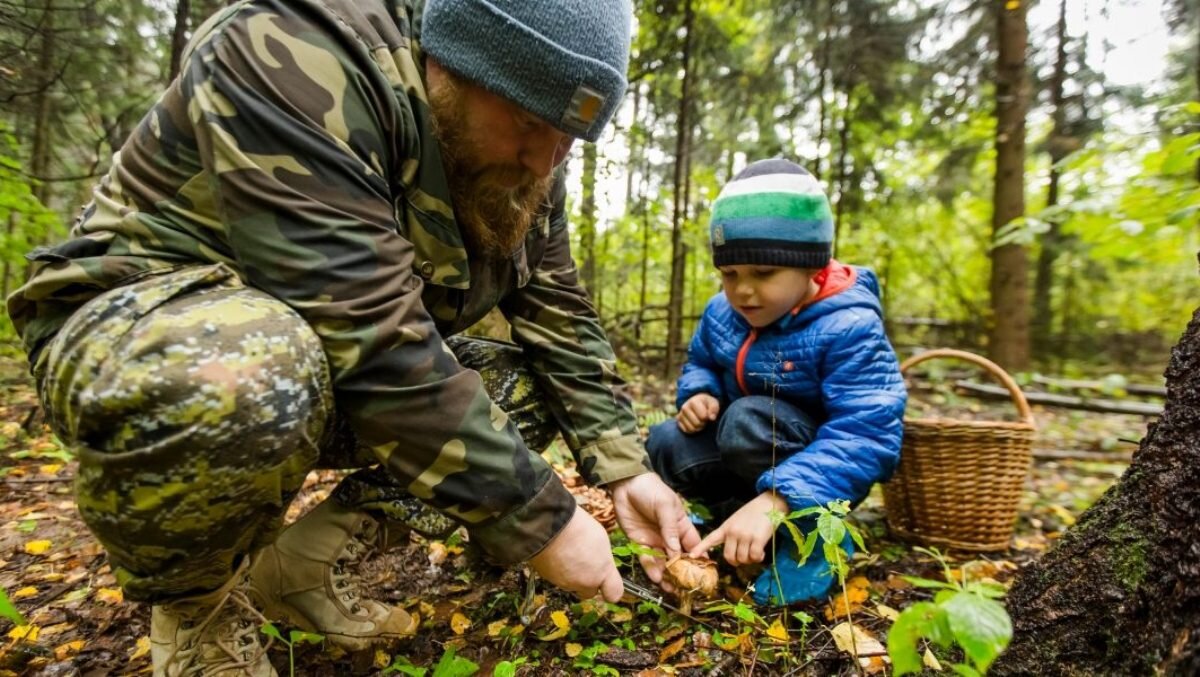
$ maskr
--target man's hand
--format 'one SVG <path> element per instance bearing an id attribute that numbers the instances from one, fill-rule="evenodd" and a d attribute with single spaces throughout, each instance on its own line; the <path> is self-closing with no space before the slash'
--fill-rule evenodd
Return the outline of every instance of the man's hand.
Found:
<path id="1" fill-rule="evenodd" d="M 610 484 L 616 515 L 621 528 L 632 541 L 641 545 L 662 550 L 669 558 L 693 547 L 700 542 L 699 534 L 689 519 L 679 496 L 664 483 L 659 476 L 653 473 L 645 473 Z M 639 560 L 650 579 L 657 584 L 661 583 L 665 560 L 641 554 Z"/>
<path id="2" fill-rule="evenodd" d="M 677 423 L 681 431 L 687 434 L 693 434 L 703 429 L 709 422 L 716 421 L 720 410 L 720 402 L 714 397 L 706 393 L 699 393 L 688 399 L 681 408 L 677 418 Z"/>
<path id="3" fill-rule="evenodd" d="M 529 560 L 529 565 L 541 576 L 556 586 L 572 592 L 585 600 L 601 594 L 607 602 L 617 603 L 623 594 L 623 583 L 612 558 L 608 536 L 604 528 L 586 512 L 577 506 L 574 515 L 563 529 L 539 552 Z"/>
<path id="4" fill-rule="evenodd" d="M 786 501 L 773 492 L 766 491 L 747 503 L 691 550 L 690 555 L 694 557 L 704 556 L 712 548 L 724 542 L 724 557 L 731 565 L 738 566 L 746 564 L 762 562 L 765 557 L 765 548 L 776 528 L 769 515 L 773 511 L 787 513 L 788 507 Z"/>

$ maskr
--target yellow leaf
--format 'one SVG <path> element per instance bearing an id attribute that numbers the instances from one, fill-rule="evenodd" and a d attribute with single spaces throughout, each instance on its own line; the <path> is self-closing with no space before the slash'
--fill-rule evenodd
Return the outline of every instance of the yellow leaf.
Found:
<path id="1" fill-rule="evenodd" d="M 943 669 L 940 663 L 934 654 L 928 648 L 924 651 L 922 662 L 925 667 L 939 672 Z"/>
<path id="2" fill-rule="evenodd" d="M 851 655 L 860 655 L 859 662 L 866 673 L 873 674 L 883 671 L 887 662 L 886 651 L 882 644 L 870 633 L 861 627 L 843 621 L 830 630 L 833 636 L 835 643 L 840 650 Z M 861 656 L 861 654 L 875 654 L 868 656 Z"/>
<path id="3" fill-rule="evenodd" d="M 576 657 L 581 653 L 583 648 L 581 644 L 568 642 L 565 646 L 565 652 L 568 657 L 572 658 Z"/>
<path id="4" fill-rule="evenodd" d="M 94 599 L 98 602 L 113 605 L 118 605 L 123 603 L 124 599 L 122 590 L 118 588 L 101 588 L 96 591 Z"/>
<path id="5" fill-rule="evenodd" d="M 497 637 L 507 626 L 507 621 L 502 619 L 491 623 L 487 627 L 487 635 L 490 637 Z"/>
<path id="6" fill-rule="evenodd" d="M 447 557 L 448 551 L 445 545 L 439 541 L 432 541 L 429 545 L 428 559 L 431 565 L 436 567 L 442 564 Z"/>
<path id="7" fill-rule="evenodd" d="M 63 468 L 63 464 L 42 464 L 39 469 L 41 473 L 48 475 L 55 475 Z"/>
<path id="8" fill-rule="evenodd" d="M 787 642 L 789 638 L 787 630 L 783 625 L 780 619 L 777 617 L 765 633 L 770 637 L 781 642 Z"/>
<path id="9" fill-rule="evenodd" d="M 149 654 L 151 648 L 149 636 L 145 636 L 138 639 L 134 650 L 130 655 L 130 660 L 133 661 L 141 658 Z"/>
<path id="10" fill-rule="evenodd" d="M 899 615 L 899 611 L 889 606 L 882 604 L 876 604 L 876 613 L 882 618 L 895 622 Z"/>
<path id="11" fill-rule="evenodd" d="M 1006 10 L 1013 11 L 1021 7 L 1021 3 L 1017 0 L 1008 0 L 1005 5 Z"/>
<path id="12" fill-rule="evenodd" d="M 456 635 L 462 635 L 472 624 L 470 619 L 460 612 L 453 612 L 450 622 L 450 626 Z"/>
<path id="13" fill-rule="evenodd" d="M 633 614 L 629 608 L 621 607 L 614 611 L 609 618 L 609 620 L 614 623 L 622 623 L 632 620 Z"/>
<path id="14" fill-rule="evenodd" d="M 570 622 L 566 613 L 560 609 L 551 613 L 551 620 L 557 628 L 553 631 L 538 638 L 544 641 L 549 641 L 561 638 L 567 634 L 570 629 Z"/>
<path id="15" fill-rule="evenodd" d="M 388 667 L 391 663 L 391 656 L 383 650 L 376 650 L 373 663 L 374 667 L 382 669 Z"/>
<path id="16" fill-rule="evenodd" d="M 80 652 L 85 644 L 85 640 L 76 640 L 61 645 L 55 648 L 55 658 L 59 661 L 64 661 Z"/>
<path id="17" fill-rule="evenodd" d="M 24 547 L 25 552 L 31 555 L 40 555 L 49 550 L 52 544 L 50 540 L 34 540 L 26 543 Z"/>
<path id="18" fill-rule="evenodd" d="M 28 586 L 15 591 L 13 594 L 13 599 L 21 599 L 34 596 L 38 594 L 37 588 L 32 586 Z"/>
<path id="19" fill-rule="evenodd" d="M 36 642 L 40 631 L 39 626 L 31 624 L 27 625 L 19 625 L 10 630 L 7 636 L 11 639 L 16 640 L 25 640 L 31 642 Z"/>

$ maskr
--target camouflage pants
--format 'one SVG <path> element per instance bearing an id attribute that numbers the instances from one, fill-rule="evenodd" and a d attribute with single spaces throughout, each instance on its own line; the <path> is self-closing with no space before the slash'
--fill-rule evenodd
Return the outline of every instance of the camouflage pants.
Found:
<path id="1" fill-rule="evenodd" d="M 359 447 L 335 405 L 325 356 L 316 333 L 288 306 L 240 282 L 227 268 L 217 265 L 166 273 L 109 291 L 79 309 L 41 353 L 34 368 L 41 400 L 57 435 L 77 452 L 80 464 L 74 490 L 83 519 L 107 550 L 118 580 L 130 599 L 155 602 L 213 589 L 226 580 L 244 556 L 275 539 L 287 507 L 312 468 L 364 468 L 344 478 L 333 494 L 338 502 L 410 524 L 424 514 L 428 530 L 454 525 L 423 506 Z M 479 370 L 494 400 L 508 413 L 531 448 L 544 449 L 558 432 L 517 346 L 479 339 L 451 338 L 447 341 L 465 367 Z"/>

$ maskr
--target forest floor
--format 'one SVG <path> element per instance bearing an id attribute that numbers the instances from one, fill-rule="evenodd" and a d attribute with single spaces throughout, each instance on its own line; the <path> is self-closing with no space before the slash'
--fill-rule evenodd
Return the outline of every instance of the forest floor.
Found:
<path id="1" fill-rule="evenodd" d="M 838 648 L 848 613 L 859 633 L 858 658 L 865 673 L 888 673 L 885 651 L 862 643 L 868 637 L 886 645 L 887 632 L 898 612 L 933 595 L 931 590 L 913 586 L 904 575 L 943 581 L 945 569 L 936 559 L 889 535 L 879 487 L 851 516 L 865 536 L 867 552 L 854 554 L 847 585 L 849 604 L 810 604 L 781 610 L 754 607 L 739 576 L 722 563 L 718 602 L 699 607 L 688 619 L 655 602 L 628 598 L 614 605 L 578 600 L 538 583 L 532 597 L 523 571 L 502 571 L 483 562 L 467 544 L 431 542 L 413 536 L 408 544 L 371 560 L 364 573 L 374 596 L 420 614 L 421 628 L 416 637 L 360 654 L 345 654 L 323 642 L 298 641 L 293 648 L 294 668 L 289 668 L 289 647 L 276 641 L 269 656 L 281 675 L 401 674 L 452 677 L 457 675 L 630 674 L 649 675 L 850 674 L 859 672 L 854 657 Z M 36 415 L 35 398 L 20 361 L 0 359 L 0 584 L 28 623 L 22 627 L 0 619 L 0 675 L 149 675 L 149 607 L 124 600 L 103 552 L 81 521 L 72 499 L 73 460 Z M 1021 566 L 1038 557 L 1122 474 L 1148 422 L 1140 416 L 1101 414 L 1034 407 L 1039 433 L 1034 464 L 1024 491 L 1011 550 L 986 554 L 950 552 L 945 557 L 951 577 L 990 579 L 1007 586 Z M 911 409 L 983 418 L 1011 418 L 1011 404 L 967 400 L 942 389 L 915 400 Z M 611 505 L 601 491 L 580 486 L 560 443 L 548 453 L 586 510 L 611 523 Z M 292 520 L 328 495 L 340 476 L 337 471 L 313 472 L 288 514 Z M 666 419 L 666 388 L 645 381 L 633 387 L 643 425 Z M 633 555 L 621 562 L 622 574 L 637 579 Z M 951 663 L 954 655 L 928 655 L 926 666 Z"/>

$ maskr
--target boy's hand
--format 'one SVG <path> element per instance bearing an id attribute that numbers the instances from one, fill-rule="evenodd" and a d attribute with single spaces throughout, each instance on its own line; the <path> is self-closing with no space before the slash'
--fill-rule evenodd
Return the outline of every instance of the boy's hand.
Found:
<path id="1" fill-rule="evenodd" d="M 789 510 L 786 501 L 773 492 L 768 491 L 761 494 L 738 510 L 716 529 L 701 541 L 689 554 L 694 557 L 699 557 L 715 546 L 724 543 L 724 558 L 733 566 L 762 562 L 765 557 L 765 548 L 776 528 L 769 515 L 772 511 L 785 513 Z"/>
<path id="2" fill-rule="evenodd" d="M 706 393 L 699 393 L 688 399 L 681 408 L 676 420 L 681 431 L 687 434 L 691 434 L 701 431 L 708 423 L 717 420 L 720 409 L 719 401 L 714 397 Z"/>

